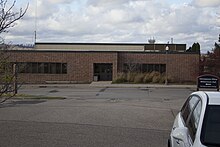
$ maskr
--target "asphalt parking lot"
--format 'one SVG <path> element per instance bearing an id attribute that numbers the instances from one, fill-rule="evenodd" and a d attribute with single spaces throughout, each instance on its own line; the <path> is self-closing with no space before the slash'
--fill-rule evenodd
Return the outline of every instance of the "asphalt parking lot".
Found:
<path id="1" fill-rule="evenodd" d="M 95 87 L 87 85 L 77 85 L 70 87 L 27 87 L 19 89 L 19 93 L 26 94 L 52 96 L 62 96 L 67 98 L 62 100 L 22 100 L 24 101 L 11 100 L 4 104 L 0 105 L 0 147 L 15 147 L 19 146 L 26 147 L 46 147 L 50 146 L 57 147 L 114 147 L 162 147 L 167 146 L 167 140 L 175 115 L 178 111 L 186 98 L 195 89 L 187 88 L 182 88 L 140 87 Z"/>

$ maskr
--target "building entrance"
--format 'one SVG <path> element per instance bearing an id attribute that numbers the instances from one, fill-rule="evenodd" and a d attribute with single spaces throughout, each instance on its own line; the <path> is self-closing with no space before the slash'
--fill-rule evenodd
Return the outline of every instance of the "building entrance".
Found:
<path id="1" fill-rule="evenodd" d="M 94 63 L 94 81 L 112 81 L 112 63 Z"/>

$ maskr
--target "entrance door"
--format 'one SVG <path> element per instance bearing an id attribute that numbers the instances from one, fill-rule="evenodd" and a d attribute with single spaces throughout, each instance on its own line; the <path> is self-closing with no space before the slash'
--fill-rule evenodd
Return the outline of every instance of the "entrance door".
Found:
<path id="1" fill-rule="evenodd" d="M 97 76 L 98 79 L 96 80 L 101 81 L 112 81 L 112 63 L 94 63 L 94 76 Z"/>

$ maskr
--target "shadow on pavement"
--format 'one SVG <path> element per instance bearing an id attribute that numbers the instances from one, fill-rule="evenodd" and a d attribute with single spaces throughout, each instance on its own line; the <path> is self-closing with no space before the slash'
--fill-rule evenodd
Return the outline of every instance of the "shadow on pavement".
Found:
<path id="1" fill-rule="evenodd" d="M 7 101 L 5 102 L 0 104 L 0 108 L 11 107 L 13 107 L 21 105 L 30 105 L 42 103 L 47 101 L 45 100 L 9 100 L 11 101 Z"/>

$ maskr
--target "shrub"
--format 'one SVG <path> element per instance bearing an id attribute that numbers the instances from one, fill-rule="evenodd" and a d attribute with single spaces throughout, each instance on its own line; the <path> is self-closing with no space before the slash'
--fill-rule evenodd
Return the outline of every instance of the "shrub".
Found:
<path id="1" fill-rule="evenodd" d="M 134 83 L 143 83 L 143 78 L 144 80 L 145 75 L 141 73 L 137 74 L 136 75 L 134 78 Z"/>
<path id="2" fill-rule="evenodd" d="M 128 74 L 127 72 L 127 81 L 130 82 L 134 82 L 135 77 L 137 74 L 138 73 L 133 73 L 129 72 Z"/>
<path id="3" fill-rule="evenodd" d="M 161 76 L 159 75 L 155 76 L 152 78 L 152 83 L 159 83 L 159 82 L 161 78 Z"/>
<path id="4" fill-rule="evenodd" d="M 166 78 L 166 74 L 162 73 L 164 74 L 161 74 L 161 77 L 159 81 L 160 84 L 165 83 Z"/>
<path id="5" fill-rule="evenodd" d="M 114 83 L 122 83 L 127 82 L 126 75 L 125 73 L 118 73 L 117 78 L 117 79 L 112 82 Z"/>
<path id="6" fill-rule="evenodd" d="M 112 82 L 113 83 L 124 83 L 125 82 L 124 79 L 117 78 L 117 79 Z"/>
<path id="7" fill-rule="evenodd" d="M 152 76 L 151 78 L 150 73 L 145 73 L 145 75 L 143 79 L 143 82 L 146 83 L 151 83 L 152 81 Z"/>
<path id="8" fill-rule="evenodd" d="M 152 71 L 150 74 L 150 75 L 152 78 L 156 76 L 160 76 L 161 74 L 161 73 L 156 71 Z"/>
<path id="9" fill-rule="evenodd" d="M 125 73 L 118 73 L 117 79 L 112 82 L 115 83 L 127 83 L 125 82 L 134 83 L 158 83 L 162 84 L 165 83 L 166 75 L 165 73 L 161 74 L 160 72 L 154 71 L 153 72 L 147 73 L 131 73 L 133 72 Z M 168 79 L 168 83 L 173 81 L 172 80 L 172 79 L 169 75 Z"/>

